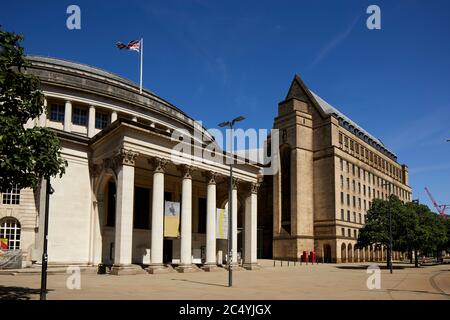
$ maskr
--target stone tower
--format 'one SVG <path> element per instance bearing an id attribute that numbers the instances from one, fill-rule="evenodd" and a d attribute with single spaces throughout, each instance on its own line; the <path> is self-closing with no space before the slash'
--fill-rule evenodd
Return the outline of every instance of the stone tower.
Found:
<path id="1" fill-rule="evenodd" d="M 274 121 L 274 129 L 279 129 L 280 158 L 280 169 L 273 179 L 273 257 L 290 259 L 299 258 L 303 251 L 314 251 L 314 218 L 313 175 L 314 171 L 313 160 L 313 119 L 314 107 L 309 93 L 299 76 L 295 76 L 285 100 L 279 103 L 277 116 Z"/>

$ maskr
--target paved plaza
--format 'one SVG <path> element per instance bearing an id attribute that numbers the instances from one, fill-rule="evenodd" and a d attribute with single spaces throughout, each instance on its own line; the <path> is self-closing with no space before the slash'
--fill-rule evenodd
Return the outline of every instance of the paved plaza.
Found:
<path id="1" fill-rule="evenodd" d="M 381 263 L 381 289 L 368 290 L 367 283 L 369 275 L 366 268 L 370 264 L 326 264 L 293 266 L 292 262 L 289 267 L 285 262 L 281 268 L 279 261 L 274 268 L 272 260 L 261 260 L 261 270 L 251 271 L 238 271 L 234 273 L 234 284 L 232 288 L 227 287 L 227 273 L 223 271 L 219 272 L 173 273 L 153 275 L 146 274 L 125 276 L 99 275 L 92 272 L 81 272 L 81 290 L 68 290 L 66 284 L 69 274 L 49 274 L 48 279 L 48 300 L 73 299 L 114 299 L 118 300 L 133 299 L 191 299 L 195 300 L 212 299 L 226 300 L 237 299 L 299 299 L 356 299 L 373 300 L 386 299 L 391 300 L 414 299 L 450 299 L 450 265 L 442 265 L 414 268 L 410 265 L 398 265 L 391 276 Z M 40 273 L 32 274 L 0 275 L 0 299 L 39 299 Z"/>

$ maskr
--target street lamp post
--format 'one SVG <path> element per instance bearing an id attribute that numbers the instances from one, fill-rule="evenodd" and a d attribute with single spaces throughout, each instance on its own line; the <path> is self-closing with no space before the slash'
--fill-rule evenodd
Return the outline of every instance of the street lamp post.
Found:
<path id="1" fill-rule="evenodd" d="M 49 202 L 50 196 L 54 191 L 51 185 L 50 181 L 50 177 L 46 177 L 46 201 L 45 205 L 44 224 L 44 240 L 43 247 L 42 262 L 41 277 L 41 281 L 40 300 L 46 300 L 47 284 L 47 267 L 48 261 L 47 248 L 48 228 L 49 206 Z"/>
<path id="2" fill-rule="evenodd" d="M 229 187 L 228 216 L 228 239 L 227 243 L 228 259 L 228 286 L 232 288 L 232 227 L 232 210 L 233 206 L 232 187 L 233 179 L 232 181 L 233 170 L 233 166 L 234 158 L 232 152 L 233 151 L 232 144 L 232 135 L 233 125 L 237 122 L 241 121 L 245 119 L 243 116 L 239 116 L 230 121 L 226 121 L 219 124 L 219 127 L 230 127 L 230 136 L 229 140 L 230 146 L 230 154 L 231 158 L 229 174 Z"/>

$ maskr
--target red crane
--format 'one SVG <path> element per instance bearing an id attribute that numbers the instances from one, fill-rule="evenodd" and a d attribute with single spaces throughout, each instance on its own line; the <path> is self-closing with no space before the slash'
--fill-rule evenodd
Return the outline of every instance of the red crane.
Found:
<path id="1" fill-rule="evenodd" d="M 429 188 L 425 187 L 425 191 L 426 191 L 434 206 L 441 216 L 446 216 L 446 214 L 445 212 L 447 208 L 450 208 L 450 205 L 439 205 L 433 197 L 431 193 L 428 189 Z"/>

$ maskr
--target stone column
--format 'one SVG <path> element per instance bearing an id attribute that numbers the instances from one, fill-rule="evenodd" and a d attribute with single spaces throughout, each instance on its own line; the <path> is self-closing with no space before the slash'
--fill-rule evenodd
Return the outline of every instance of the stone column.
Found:
<path id="1" fill-rule="evenodd" d="M 64 131 L 69 132 L 71 132 L 72 118 L 72 105 L 71 101 L 66 101 L 65 104 L 64 124 Z"/>
<path id="2" fill-rule="evenodd" d="M 245 251 L 244 256 L 244 268 L 251 270 L 258 269 L 257 260 L 257 195 L 259 184 L 255 183 L 251 183 L 249 193 L 245 201 L 245 221 L 244 219 L 245 226 L 244 235 L 245 239 L 244 246 Z"/>
<path id="3" fill-rule="evenodd" d="M 118 116 L 117 112 L 114 110 L 113 112 L 112 110 L 111 117 L 111 123 L 112 123 L 117 120 Z"/>
<path id="4" fill-rule="evenodd" d="M 180 272 L 184 272 L 195 271 L 192 265 L 192 167 L 187 165 L 181 165 L 180 168 L 182 172 L 182 190 L 181 213 L 181 244 L 180 265 L 176 270 Z"/>
<path id="5" fill-rule="evenodd" d="M 88 127 L 88 137 L 93 137 L 95 134 L 95 108 L 94 106 L 90 106 L 89 109 Z"/>
<path id="6" fill-rule="evenodd" d="M 114 254 L 114 264 L 111 273 L 115 275 L 130 274 L 137 274 L 136 267 L 132 267 L 132 247 L 133 225 L 133 212 L 134 190 L 134 167 L 136 158 L 139 153 L 122 148 L 118 152 L 112 160 L 117 176 L 116 211 L 115 233 Z"/>
<path id="7" fill-rule="evenodd" d="M 206 262 L 203 268 L 206 271 L 212 271 L 217 269 L 216 246 L 216 185 L 217 173 L 211 171 L 206 174 L 207 180 L 207 201 L 206 234 Z"/>
<path id="8" fill-rule="evenodd" d="M 148 272 L 152 274 L 159 273 L 163 273 L 168 271 L 163 264 L 163 241 L 164 197 L 164 178 L 165 168 L 168 162 L 166 159 L 159 158 L 155 157 L 150 161 L 153 166 L 154 173 L 153 174 L 153 180 L 152 211 L 152 219 L 151 242 L 151 261 L 150 265 L 147 269 Z"/>
<path id="9" fill-rule="evenodd" d="M 46 127 L 47 117 L 48 107 L 48 103 L 46 98 L 44 98 L 44 111 L 39 117 L 39 126 L 42 127 Z"/>
<path id="10" fill-rule="evenodd" d="M 232 209 L 231 207 L 232 222 L 232 265 L 236 265 L 238 264 L 237 253 L 237 217 L 238 205 L 237 190 L 239 182 L 237 178 L 233 178 L 232 187 Z"/>

